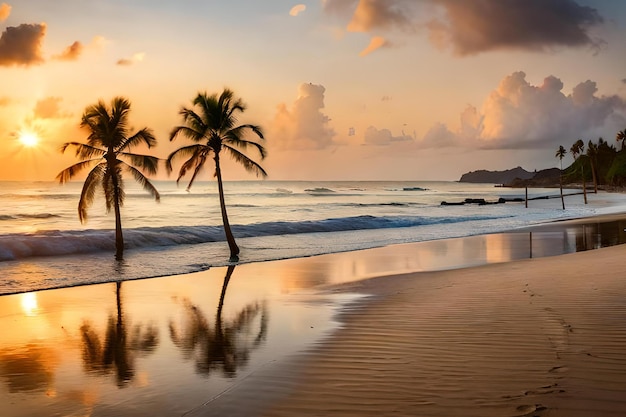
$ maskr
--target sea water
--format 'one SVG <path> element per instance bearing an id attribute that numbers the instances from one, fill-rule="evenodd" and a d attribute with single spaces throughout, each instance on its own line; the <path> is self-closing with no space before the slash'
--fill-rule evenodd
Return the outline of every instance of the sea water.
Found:
<path id="1" fill-rule="evenodd" d="M 0 182 L 0 294 L 4 294 L 101 282 L 117 281 L 194 272 L 229 264 L 229 252 L 224 236 L 216 182 L 198 182 L 189 190 L 170 181 L 154 182 L 161 195 L 161 201 L 157 203 L 136 184 L 129 181 L 125 185 L 126 194 L 122 217 L 126 250 L 124 262 L 114 261 L 114 216 L 105 210 L 104 197 L 97 195 L 84 225 L 79 222 L 77 212 L 82 183 L 70 183 L 62 186 L 51 182 Z M 498 187 L 488 184 L 407 181 L 391 182 L 329 182 L 244 181 L 225 183 L 226 201 L 230 223 L 241 250 L 240 263 L 300 257 L 429 240 L 459 237 L 509 230 L 551 220 L 598 214 L 598 205 L 584 206 L 582 196 L 567 196 L 566 210 L 562 210 L 560 199 L 532 200 L 527 208 L 523 202 L 482 205 L 441 205 L 441 201 L 460 202 L 468 198 L 483 198 L 489 202 L 505 199 L 524 198 L 524 190 Z M 529 197 L 558 196 L 559 189 L 531 189 Z M 624 203 L 608 199 L 609 207 Z M 570 195 L 579 191 L 566 190 Z"/>

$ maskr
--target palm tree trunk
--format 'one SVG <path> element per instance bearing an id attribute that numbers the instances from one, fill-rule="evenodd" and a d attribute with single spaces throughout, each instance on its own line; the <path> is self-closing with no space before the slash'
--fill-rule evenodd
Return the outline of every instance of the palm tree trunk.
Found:
<path id="1" fill-rule="evenodd" d="M 591 160 L 592 177 L 594 185 L 594 193 L 598 194 L 597 193 L 597 181 L 596 166 L 597 164 L 592 161 L 594 160 Z"/>
<path id="2" fill-rule="evenodd" d="M 559 179 L 560 185 L 560 193 L 562 204 L 562 209 L 565 210 L 564 199 L 563 192 L 562 173 L 562 159 L 561 161 L 561 166 Z"/>
<path id="3" fill-rule="evenodd" d="M 583 187 L 584 203 L 586 204 L 588 203 L 587 199 L 586 188 L 586 181 L 584 171 L 584 167 L 581 165 Z"/>
<path id="4" fill-rule="evenodd" d="M 218 185 L 218 192 L 220 201 L 220 205 L 224 229 L 226 237 L 230 250 L 230 260 L 235 262 L 239 260 L 238 255 L 240 250 L 235 241 L 235 239 L 230 227 L 227 214 L 224 194 L 220 163 L 219 155 L 217 153 L 214 158 L 216 167 L 216 174 Z"/>
<path id="5" fill-rule="evenodd" d="M 119 201 L 120 194 L 119 191 L 119 186 L 116 175 L 114 173 L 113 177 L 114 191 L 114 203 L 115 225 L 115 237 L 116 253 L 115 257 L 118 261 L 123 259 L 124 243 L 121 220 L 121 213 Z"/>

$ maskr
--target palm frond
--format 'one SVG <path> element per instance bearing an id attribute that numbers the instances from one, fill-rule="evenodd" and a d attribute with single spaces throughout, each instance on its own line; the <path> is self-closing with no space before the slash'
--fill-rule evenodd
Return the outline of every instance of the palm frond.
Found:
<path id="1" fill-rule="evenodd" d="M 84 182 L 79 201 L 78 208 L 79 219 L 81 223 L 85 223 L 87 220 L 87 210 L 92 205 L 97 187 L 101 183 L 104 172 L 106 168 L 106 163 L 102 162 L 93 168 L 88 175 Z"/>
<path id="2" fill-rule="evenodd" d="M 266 151 L 265 147 L 257 142 L 243 139 L 242 140 L 241 131 L 249 129 L 249 127 L 240 126 L 236 128 L 229 131 L 225 137 L 224 142 L 229 145 L 237 147 L 246 150 L 249 146 L 257 149 L 262 159 L 266 158 Z M 259 137 L 263 140 L 262 131 Z"/>
<path id="3" fill-rule="evenodd" d="M 118 155 L 130 158 L 132 165 L 137 166 L 151 175 L 155 175 L 158 170 L 158 166 L 159 158 L 152 156 L 148 155 L 136 154 L 123 152 Z"/>
<path id="4" fill-rule="evenodd" d="M 185 146 L 178 149 L 172 152 L 168 157 L 166 161 L 166 168 L 169 174 L 173 169 L 172 164 L 173 160 L 181 157 L 190 156 L 203 151 L 209 152 L 209 148 L 205 145 L 199 144 L 195 144 L 193 145 Z"/>
<path id="5" fill-rule="evenodd" d="M 224 149 L 226 149 L 230 155 L 234 160 L 242 165 L 249 172 L 253 172 L 258 177 L 259 175 L 263 177 L 267 176 L 266 172 L 260 165 L 238 150 L 228 145 L 224 145 Z"/>
<path id="6" fill-rule="evenodd" d="M 205 139 L 204 131 L 195 129 L 191 127 L 185 126 L 175 126 L 170 133 L 170 141 L 175 140 L 178 135 L 181 134 L 185 137 L 195 142 L 199 142 Z"/>
<path id="7" fill-rule="evenodd" d="M 92 163 L 100 159 L 92 159 L 90 160 L 82 161 L 71 166 L 61 171 L 56 177 L 60 184 L 63 184 L 67 182 L 71 179 L 81 171 L 87 167 Z"/>
<path id="8" fill-rule="evenodd" d="M 118 149 L 118 151 L 123 151 L 132 147 L 137 146 L 143 143 L 149 148 L 150 148 L 156 145 L 157 141 L 151 129 L 143 128 L 136 133 L 132 136 L 124 140 L 122 144 Z"/>
<path id="9" fill-rule="evenodd" d="M 129 172 L 142 187 L 146 191 L 158 202 L 160 201 L 160 195 L 157 189 L 153 185 L 139 170 L 132 166 L 125 163 L 123 163 L 124 168 Z"/>
<path id="10" fill-rule="evenodd" d="M 60 149 L 60 153 L 65 153 L 66 150 L 71 147 L 75 147 L 75 156 L 76 156 L 82 159 L 92 158 L 95 155 L 101 157 L 105 155 L 106 151 L 97 147 L 87 144 L 76 142 L 67 142 L 62 145 Z"/>
<path id="11" fill-rule="evenodd" d="M 191 178 L 187 187 L 187 191 L 190 189 L 197 176 L 201 171 L 206 161 L 206 155 L 199 155 L 195 160 L 195 168 Z"/>

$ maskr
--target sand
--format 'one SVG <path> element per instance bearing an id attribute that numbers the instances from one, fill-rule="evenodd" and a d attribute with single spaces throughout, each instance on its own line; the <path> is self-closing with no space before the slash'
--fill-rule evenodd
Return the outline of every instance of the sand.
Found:
<path id="1" fill-rule="evenodd" d="M 537 259 L 530 259 L 450 271 L 416 273 L 378 278 L 326 288 L 333 292 L 356 292 L 370 295 L 344 308 L 339 318 L 343 327 L 306 352 L 252 373 L 243 382 L 188 414 L 194 416 L 502 416 L 621 416 L 626 414 L 626 277 L 624 271 L 624 246 L 617 246 L 598 250 Z"/>

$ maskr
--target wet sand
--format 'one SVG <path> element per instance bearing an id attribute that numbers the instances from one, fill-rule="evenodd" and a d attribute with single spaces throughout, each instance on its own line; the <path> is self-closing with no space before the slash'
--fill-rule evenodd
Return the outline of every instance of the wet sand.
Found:
<path id="1" fill-rule="evenodd" d="M 188 415 L 195 416 L 506 416 L 623 416 L 626 411 L 626 283 L 624 272 L 624 245 L 596 250 L 537 259 L 528 259 L 449 271 L 413 273 L 378 278 L 328 287 L 329 292 L 358 292 L 370 296 L 345 307 L 339 318 L 343 326 L 306 353 L 293 356 L 278 365 L 259 370 L 228 391 Z"/>

